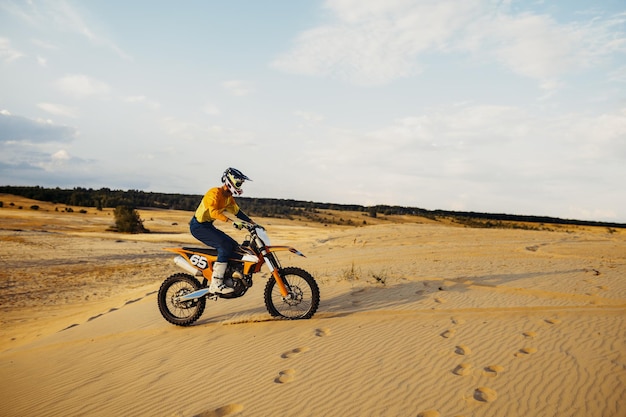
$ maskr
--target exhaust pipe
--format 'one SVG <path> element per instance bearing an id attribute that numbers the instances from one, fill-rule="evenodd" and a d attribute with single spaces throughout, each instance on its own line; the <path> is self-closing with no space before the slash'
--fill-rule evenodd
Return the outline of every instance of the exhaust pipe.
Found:
<path id="1" fill-rule="evenodd" d="M 179 255 L 174 258 L 174 263 L 181 268 L 186 271 L 195 276 L 203 276 L 202 271 L 199 270 L 195 268 L 186 261 L 182 256 Z"/>

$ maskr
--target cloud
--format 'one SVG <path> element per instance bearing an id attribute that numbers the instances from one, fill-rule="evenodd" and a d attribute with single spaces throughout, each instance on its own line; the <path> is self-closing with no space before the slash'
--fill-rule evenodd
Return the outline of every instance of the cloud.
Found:
<path id="1" fill-rule="evenodd" d="M 74 75 L 68 75 L 56 81 L 56 87 L 66 94 L 81 99 L 89 96 L 100 95 L 107 95 L 111 88 L 105 83 L 101 81 L 93 79 L 85 75 L 76 74 Z"/>
<path id="2" fill-rule="evenodd" d="M 602 218 L 615 220 L 623 199 L 617 191 L 621 189 L 626 153 L 626 109 L 597 114 L 573 113 L 557 117 L 510 106 L 487 106 L 468 103 L 458 106 L 442 106 L 396 120 L 373 131 L 337 129 L 328 129 L 298 140 L 299 156 L 286 163 L 300 181 L 303 174 L 312 191 L 324 187 L 324 201 L 399 204 L 419 207 L 562 216 L 572 212 L 571 218 Z M 346 187 L 332 187 L 337 173 Z"/>
<path id="3" fill-rule="evenodd" d="M 88 163 L 83 159 L 71 156 L 68 151 L 64 149 L 61 149 L 50 154 L 45 154 L 40 158 L 31 160 L 32 165 L 40 168 L 48 172 L 57 172 L 70 171 L 76 169 L 84 169 Z"/>
<path id="4" fill-rule="evenodd" d="M 302 119 L 307 122 L 310 122 L 315 123 L 320 122 L 324 120 L 324 116 L 313 112 L 310 112 L 298 110 L 293 112 L 294 115 Z"/>
<path id="5" fill-rule="evenodd" d="M 40 103 L 36 106 L 48 113 L 58 116 L 68 117 L 73 118 L 77 118 L 77 109 L 58 104 L 50 103 Z"/>
<path id="6" fill-rule="evenodd" d="M 387 83 L 395 79 L 415 75 L 421 72 L 420 55 L 429 51 L 443 49 L 459 31 L 472 20 L 480 9 L 481 1 L 471 0 L 462 2 L 445 0 L 415 2 L 398 0 L 394 1 L 370 1 L 339 0 L 326 2 L 326 7 L 334 18 L 334 22 L 302 32 L 296 39 L 293 48 L 273 61 L 270 65 L 282 71 L 306 75 L 328 76 L 360 85 L 378 85 Z"/>
<path id="7" fill-rule="evenodd" d="M 128 96 L 123 100 L 129 103 L 139 103 L 144 105 L 154 110 L 159 109 L 160 107 L 160 103 L 156 101 L 151 100 L 146 97 L 142 95 L 137 95 L 139 96 Z"/>
<path id="8" fill-rule="evenodd" d="M 49 120 L 35 120 L 20 116 L 11 115 L 8 111 L 2 110 L 0 113 L 0 143 L 26 142 L 35 143 L 62 142 L 66 142 L 72 140 L 77 136 L 77 132 L 75 128 L 56 124 Z"/>
<path id="9" fill-rule="evenodd" d="M 254 134 L 248 131 L 223 126 L 216 124 L 207 124 L 204 119 L 198 122 L 178 119 L 174 117 L 167 117 L 162 119 L 160 125 L 164 132 L 169 136 L 181 141 L 201 143 L 208 146 L 215 145 L 226 145 L 230 147 L 239 146 L 246 146 L 255 147 Z"/>
<path id="10" fill-rule="evenodd" d="M 566 23 L 559 23 L 549 16 L 525 13 L 514 15 L 500 14 L 493 19 L 483 18 L 468 27 L 469 37 L 480 46 L 481 50 L 485 52 L 506 68 L 519 75 L 539 80 L 551 88 L 554 79 L 569 73 L 573 73 L 597 66 L 612 55 L 626 52 L 626 34 L 616 25 L 614 17 L 604 18 L 595 16 L 588 22 L 577 21 Z"/>
<path id="11" fill-rule="evenodd" d="M 51 158 L 54 161 L 66 161 L 70 159 L 72 159 L 71 158 L 66 150 L 59 150 L 52 155 Z"/>
<path id="12" fill-rule="evenodd" d="M 215 105 L 211 103 L 207 103 L 202 109 L 203 113 L 204 113 L 211 116 L 219 116 L 221 113 L 220 109 Z"/>
<path id="13" fill-rule="evenodd" d="M 9 39 L 5 38 L 0 38 L 0 61 L 8 63 L 15 61 L 20 58 L 24 56 L 24 54 L 14 49 L 13 48 Z"/>
<path id="14" fill-rule="evenodd" d="M 239 80 L 230 80 L 222 83 L 223 87 L 232 94 L 236 96 L 245 96 L 251 94 L 253 90 L 245 81 Z"/>
<path id="15" fill-rule="evenodd" d="M 516 107 L 465 104 L 461 106 L 447 106 L 396 120 L 392 123 L 370 132 L 353 130 L 327 130 L 314 139 L 302 141 L 301 153 L 306 154 L 308 159 L 299 161 L 315 172 L 328 168 L 350 166 L 350 170 L 342 171 L 342 178 L 352 184 L 367 183 L 367 177 L 374 183 L 380 183 L 380 179 L 391 174 L 406 181 L 447 181 L 471 183 L 478 187 L 491 189 L 494 194 L 504 191 L 526 189 L 530 183 L 538 188 L 547 187 L 551 184 L 575 184 L 592 188 L 617 181 L 626 155 L 626 109 L 592 116 L 581 114 L 570 114 L 557 118 L 531 113 Z M 402 190 L 390 185 L 397 193 Z"/>
<path id="16" fill-rule="evenodd" d="M 612 71 L 609 75 L 609 80 L 616 82 L 625 83 L 626 83 L 626 65 L 624 65 Z"/>
<path id="17" fill-rule="evenodd" d="M 44 1 L 31 0 L 23 3 L 4 2 L 0 3 L 1 8 L 31 25 L 39 30 L 43 29 L 51 28 L 61 32 L 67 32 L 76 34 L 86 39 L 93 45 L 109 49 L 122 58 L 128 60 L 133 58 L 124 51 L 112 40 L 108 37 L 100 33 L 105 30 L 95 29 L 97 22 L 88 22 L 81 14 L 78 8 L 71 5 L 66 0 Z"/>
<path id="18" fill-rule="evenodd" d="M 50 187 L 73 187 L 79 185 L 99 183 L 101 180 L 97 178 L 97 173 L 103 169 L 93 169 L 97 161 L 80 159 L 72 156 L 65 150 L 49 152 L 33 151 L 26 148 L 16 149 L 11 159 L 7 159 L 4 155 L 0 155 L 0 182 L 13 185 L 38 185 Z M 114 177 L 116 173 L 111 173 L 108 177 Z"/>
<path id="19" fill-rule="evenodd" d="M 580 67 L 580 58 L 576 53 L 576 49 L 580 44 L 579 34 L 569 28 L 559 25 L 548 16 L 541 16 L 529 14 L 522 15 L 499 15 L 494 18 L 483 18 L 471 25 L 468 29 L 471 41 L 477 45 L 473 52 L 481 54 L 485 53 L 489 55 L 502 65 L 515 73 L 527 77 L 543 80 L 558 76 L 573 67 Z M 461 43 L 460 47 L 470 45 Z"/>
<path id="20" fill-rule="evenodd" d="M 32 42 L 35 45 L 39 47 L 50 51 L 58 49 L 57 45 L 52 43 L 48 41 L 44 41 L 39 39 L 33 39 Z"/>
<path id="21" fill-rule="evenodd" d="M 285 72 L 311 76 L 321 76 L 335 78 L 359 85 L 382 85 L 399 78 L 414 76 L 422 72 L 429 54 L 447 54 L 454 51 L 475 56 L 480 60 L 496 62 L 517 75 L 539 80 L 542 86 L 550 89 L 561 86 L 555 78 L 597 65 L 609 55 L 626 52 L 626 36 L 622 29 L 624 20 L 620 15 L 607 17 L 594 16 L 583 22 L 560 23 L 548 16 L 524 12 L 515 13 L 488 0 L 470 0 L 462 2 L 451 0 L 430 0 L 415 2 L 406 0 L 384 1 L 328 0 L 325 5 L 330 12 L 332 22 L 306 30 L 297 36 L 291 49 L 272 61 L 270 66 Z"/>

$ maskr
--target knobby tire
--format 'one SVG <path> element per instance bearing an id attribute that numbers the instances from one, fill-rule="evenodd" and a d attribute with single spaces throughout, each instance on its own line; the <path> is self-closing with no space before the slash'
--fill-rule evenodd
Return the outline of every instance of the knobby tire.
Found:
<path id="1" fill-rule="evenodd" d="M 192 324 L 203 314 L 206 304 L 206 298 L 202 297 L 194 301 L 188 301 L 181 303 L 172 302 L 174 297 L 186 294 L 200 289 L 201 285 L 193 276 L 183 273 L 177 273 L 167 278 L 162 284 L 158 292 L 158 307 L 163 317 L 170 323 L 181 326 L 188 326 Z"/>
<path id="2" fill-rule="evenodd" d="M 264 295 L 265 303 L 267 310 L 271 316 L 295 320 L 296 319 L 309 319 L 314 315 L 318 308 L 320 299 L 319 288 L 314 278 L 306 271 L 300 268 L 294 267 L 287 267 L 280 270 L 280 274 L 288 288 L 292 288 L 297 295 L 302 299 L 290 300 L 283 299 L 280 293 L 278 286 L 274 277 L 271 277 L 266 284 Z"/>

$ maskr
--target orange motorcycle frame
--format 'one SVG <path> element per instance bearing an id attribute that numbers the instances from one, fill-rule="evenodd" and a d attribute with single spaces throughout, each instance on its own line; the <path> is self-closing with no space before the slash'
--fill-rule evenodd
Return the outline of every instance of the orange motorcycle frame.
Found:
<path id="1" fill-rule="evenodd" d="M 285 246 L 265 246 L 257 253 L 251 248 L 247 246 L 239 246 L 237 253 L 238 257 L 229 260 L 229 263 L 243 263 L 243 273 L 246 275 L 251 275 L 259 272 L 264 264 L 267 264 L 271 274 L 274 278 L 282 296 L 287 297 L 289 292 L 279 272 L 280 267 L 277 257 L 270 255 L 276 252 L 283 251 L 288 251 L 304 258 L 306 256 L 293 247 Z M 164 250 L 178 254 L 184 262 L 175 262 L 181 267 L 197 277 L 202 276 L 207 282 L 211 281 L 213 269 L 213 265 L 217 260 L 217 250 L 213 248 L 185 247 L 177 248 L 164 248 Z"/>

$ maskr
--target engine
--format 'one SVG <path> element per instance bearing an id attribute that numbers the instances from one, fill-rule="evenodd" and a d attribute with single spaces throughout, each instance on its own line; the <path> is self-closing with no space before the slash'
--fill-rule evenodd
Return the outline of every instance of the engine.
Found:
<path id="1" fill-rule="evenodd" d="M 251 275 L 243 275 L 243 263 L 229 263 L 224 276 L 224 283 L 228 286 L 234 288 L 235 292 L 228 294 L 222 294 L 220 298 L 237 298 L 244 295 L 248 288 L 252 286 L 252 279 Z"/>

